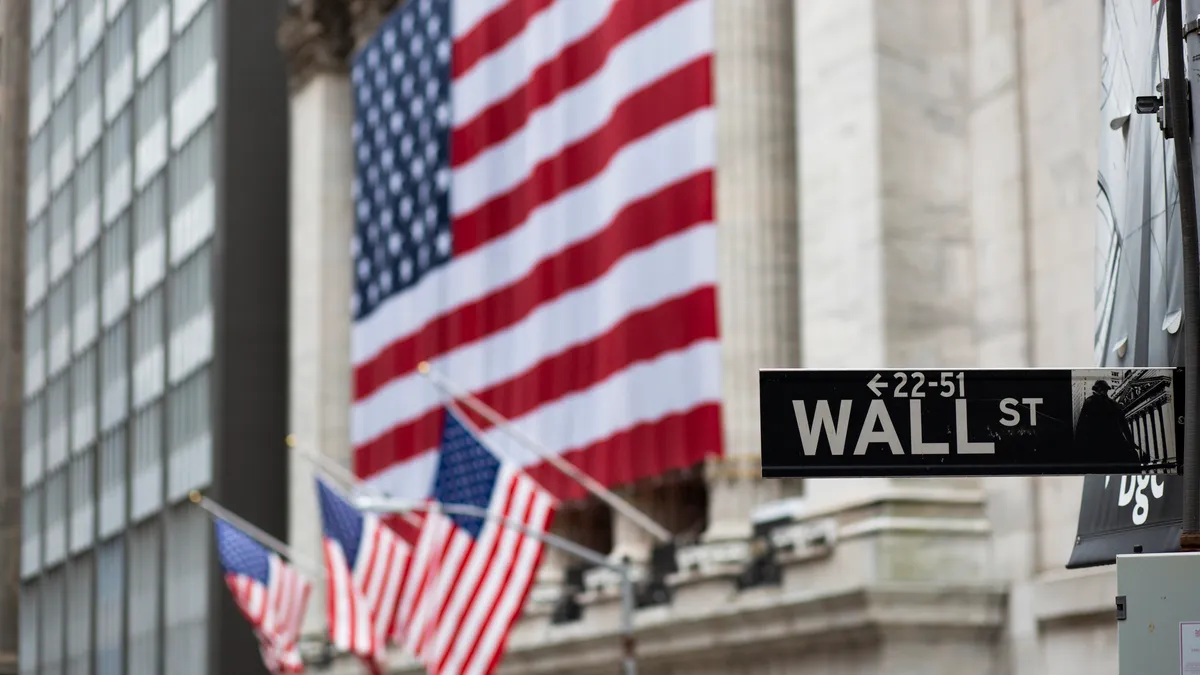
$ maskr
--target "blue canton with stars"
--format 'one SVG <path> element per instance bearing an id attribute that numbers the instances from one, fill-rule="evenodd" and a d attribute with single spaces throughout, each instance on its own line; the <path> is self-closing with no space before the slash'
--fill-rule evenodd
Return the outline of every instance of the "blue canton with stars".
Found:
<path id="1" fill-rule="evenodd" d="M 214 524 L 219 560 L 226 574 L 236 574 L 249 577 L 265 585 L 269 585 L 270 564 L 269 560 L 270 552 L 240 529 L 221 519 L 214 519 Z"/>
<path id="2" fill-rule="evenodd" d="M 442 440 L 434 485 L 433 500 L 447 504 L 465 504 L 485 509 L 489 507 L 495 488 L 501 464 L 497 459 L 463 424 L 450 410 L 445 410 Z M 477 538 L 485 522 L 478 517 L 450 516 L 457 526 L 468 533 L 473 538 Z"/>
<path id="3" fill-rule="evenodd" d="M 318 477 L 317 482 L 319 503 L 325 536 L 333 539 L 340 544 L 348 566 L 352 571 L 355 566 L 364 527 L 364 519 L 362 515 Z"/>
<path id="4" fill-rule="evenodd" d="M 449 215 L 450 75 L 452 43 L 449 0 L 409 0 L 392 13 L 372 39 L 353 60 L 352 77 L 355 106 L 353 129 L 356 163 L 353 193 L 356 225 L 351 250 L 354 268 L 352 314 L 355 321 L 369 315 L 386 299 L 415 285 L 426 274 L 451 259 L 452 235 Z"/>

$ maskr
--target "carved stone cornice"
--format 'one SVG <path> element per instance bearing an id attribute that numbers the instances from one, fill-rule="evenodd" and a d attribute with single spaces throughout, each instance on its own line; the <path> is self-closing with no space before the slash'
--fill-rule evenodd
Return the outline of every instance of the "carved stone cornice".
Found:
<path id="1" fill-rule="evenodd" d="M 375 33 L 386 17 L 400 4 L 400 0 L 348 0 L 355 48 L 361 48 Z"/>
<path id="2" fill-rule="evenodd" d="M 354 50 L 354 39 L 349 0 L 290 0 L 287 9 L 277 32 L 277 44 L 287 59 L 289 86 L 294 90 L 302 86 L 317 72 L 347 72 L 348 61 Z"/>

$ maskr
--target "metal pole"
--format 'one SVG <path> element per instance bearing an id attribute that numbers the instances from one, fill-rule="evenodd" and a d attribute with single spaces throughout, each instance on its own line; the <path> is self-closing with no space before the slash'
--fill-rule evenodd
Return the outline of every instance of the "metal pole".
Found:
<path id="1" fill-rule="evenodd" d="M 462 504 L 448 504 L 363 496 L 355 499 L 355 507 L 366 512 L 401 513 L 414 510 L 437 511 L 452 515 L 461 515 L 494 521 L 552 547 L 590 563 L 618 572 L 621 577 L 621 595 L 620 628 L 622 643 L 622 667 L 624 675 L 637 675 L 636 646 L 634 616 L 636 609 L 634 598 L 634 583 L 631 566 L 628 561 L 614 562 L 603 554 L 551 533 L 533 530 L 522 523 L 512 520 L 483 508 Z"/>
<path id="2" fill-rule="evenodd" d="M 318 579 L 324 579 L 323 567 L 315 565 L 308 561 L 296 557 L 290 547 L 261 529 L 196 491 L 192 491 L 188 496 L 191 501 L 214 517 L 226 521 L 240 529 L 263 546 L 288 559 L 293 565 Z"/>
<path id="3" fill-rule="evenodd" d="M 1181 221 L 1181 238 L 1184 273 L 1184 298 L 1183 333 L 1185 364 L 1185 395 L 1183 453 L 1184 475 L 1183 516 L 1180 546 L 1182 550 L 1200 550 L 1200 459 L 1197 453 L 1197 420 L 1192 412 L 1200 401 L 1200 286 L 1200 242 L 1197 230 L 1195 183 L 1188 90 L 1189 75 L 1184 58 L 1184 29 L 1182 0 L 1165 0 L 1168 72 L 1169 114 L 1174 143 Z M 1193 54 L 1200 55 L 1200 43 L 1190 31 L 1188 37 Z M 1195 19 L 1194 0 L 1189 0 L 1189 16 Z"/>
<path id="4" fill-rule="evenodd" d="M 344 483 L 351 488 L 380 497 L 387 496 L 383 491 L 361 480 L 353 472 L 337 463 L 333 458 L 301 447 L 297 445 L 295 435 L 289 434 L 284 440 L 293 453 L 298 455 L 335 480 Z M 418 528 L 420 524 L 408 512 L 398 514 L 406 523 Z"/>
<path id="5" fill-rule="evenodd" d="M 418 371 L 450 398 L 449 407 L 456 408 L 455 399 L 460 399 L 476 412 L 527 448 L 532 453 L 550 464 L 621 514 L 663 543 L 670 543 L 674 536 L 664 527 L 604 486 L 592 477 L 561 456 L 548 450 L 485 402 L 464 389 L 455 385 L 444 376 L 434 371 L 428 362 L 420 362 Z M 470 424 L 469 420 L 460 415 L 464 424 Z"/>

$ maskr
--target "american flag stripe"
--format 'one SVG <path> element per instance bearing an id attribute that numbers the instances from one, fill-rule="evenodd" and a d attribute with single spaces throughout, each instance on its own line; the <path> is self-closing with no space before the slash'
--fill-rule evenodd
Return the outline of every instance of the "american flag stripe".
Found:
<path id="1" fill-rule="evenodd" d="M 630 481 L 720 454 L 720 362 L 716 299 L 716 238 L 714 206 L 713 0 L 472 0 L 410 0 L 355 60 L 358 242 L 393 231 L 393 211 L 404 235 L 407 223 L 449 219 L 448 233 L 433 229 L 446 258 L 394 293 L 360 281 L 350 347 L 354 369 L 351 429 L 356 473 L 395 496 L 425 497 L 435 468 L 442 400 L 416 368 L 424 360 L 537 438 L 550 452 L 564 455 L 608 485 Z M 471 415 L 486 441 L 561 498 L 579 497 L 582 491 L 487 421 Z M 438 188 L 448 191 L 448 214 L 427 207 L 381 206 L 388 182 L 423 188 L 436 175 Z M 450 42 L 446 80 L 429 79 L 423 58 L 447 50 L 439 16 L 449 16 Z M 411 141 L 411 124 L 421 116 L 449 125 L 445 135 Z M 418 152 L 445 163 L 393 170 L 392 142 L 400 157 Z M 356 271 L 381 274 L 379 251 L 356 247 Z M 406 122 L 387 121 L 393 95 Z M 401 599 L 400 623 L 420 618 Z"/>
<path id="2" fill-rule="evenodd" d="M 324 545 L 329 602 L 327 619 L 332 643 L 340 650 L 362 656 L 377 654 L 377 643 L 373 641 L 374 627 L 367 608 L 353 588 L 353 579 L 341 548 L 327 541 Z"/>

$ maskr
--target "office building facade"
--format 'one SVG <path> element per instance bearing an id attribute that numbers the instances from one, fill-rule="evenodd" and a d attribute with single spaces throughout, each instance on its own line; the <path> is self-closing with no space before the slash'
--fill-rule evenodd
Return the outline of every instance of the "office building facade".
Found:
<path id="1" fill-rule="evenodd" d="M 287 148 L 284 72 L 273 41 L 278 4 L 227 0 L 34 0 L 30 13 L 22 480 L 20 673 L 195 674 L 247 671 L 258 653 L 216 570 L 209 517 L 186 500 L 190 490 L 202 490 L 270 531 L 282 533 L 286 522 L 286 182 Z"/>

